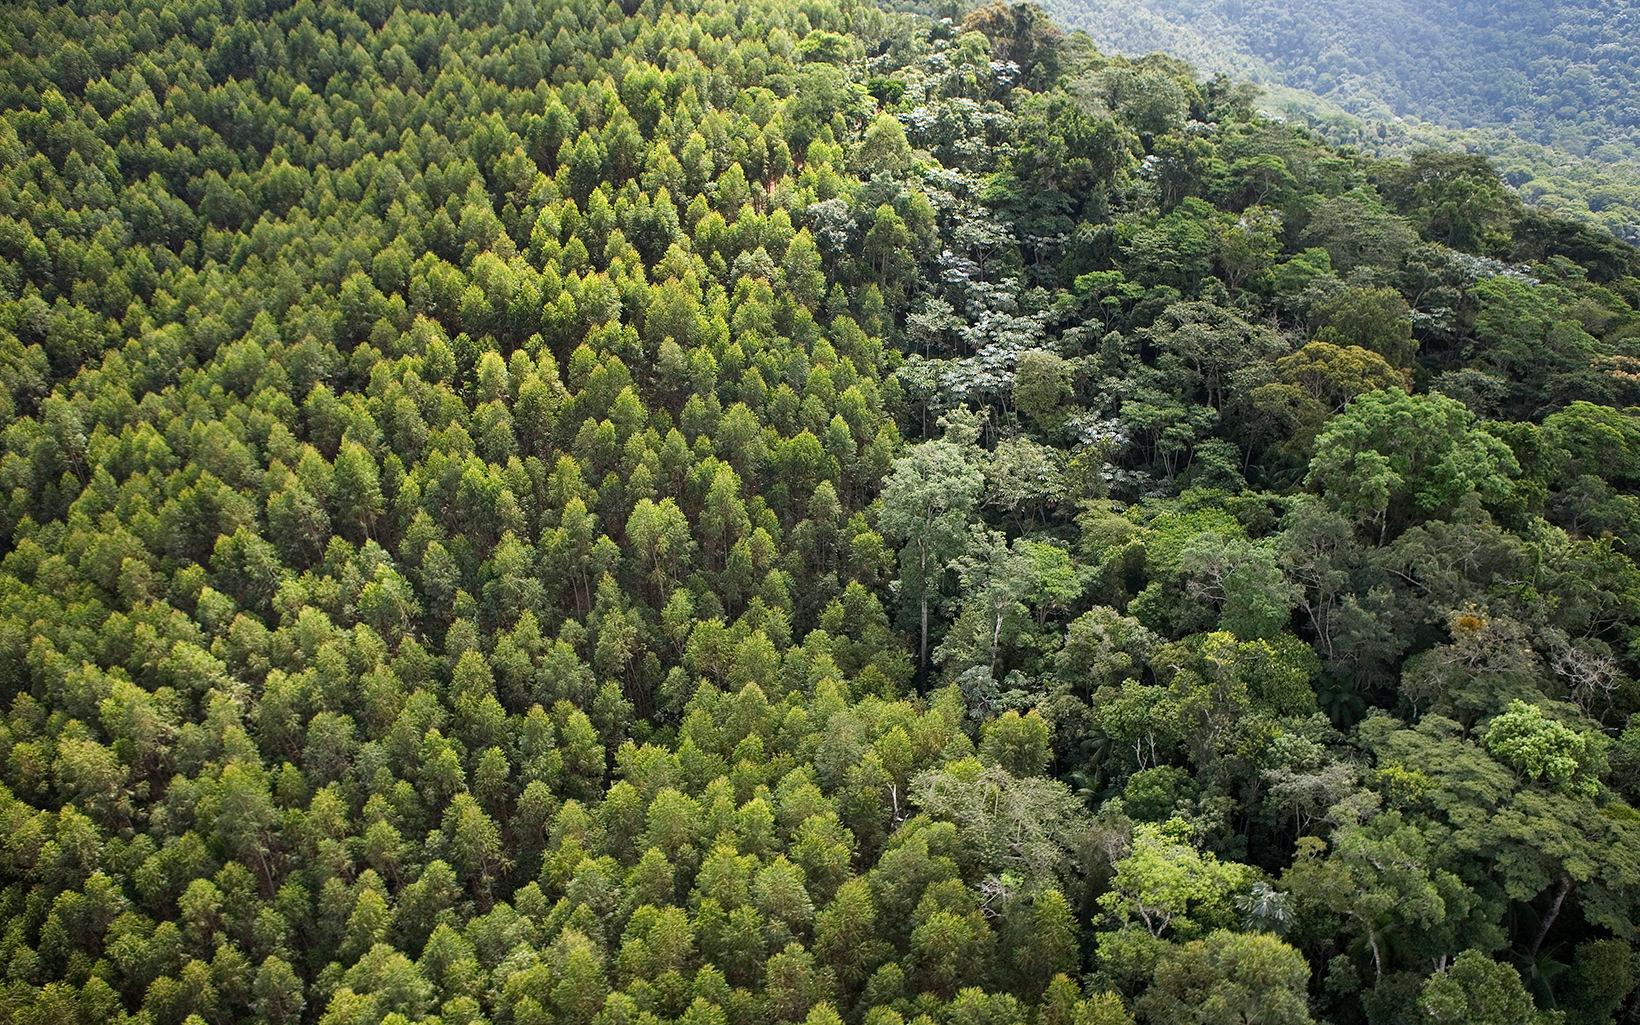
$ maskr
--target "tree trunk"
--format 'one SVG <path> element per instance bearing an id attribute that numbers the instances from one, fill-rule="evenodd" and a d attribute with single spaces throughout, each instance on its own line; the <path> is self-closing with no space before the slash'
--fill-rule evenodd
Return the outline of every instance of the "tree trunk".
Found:
<path id="1" fill-rule="evenodd" d="M 1552 904 L 1547 914 L 1544 918 L 1529 951 L 1529 957 L 1535 957 L 1557 918 L 1572 887 L 1573 882 L 1569 874 L 1562 874 L 1560 887 Z"/>
<path id="2" fill-rule="evenodd" d="M 925 538 L 919 544 L 919 573 L 921 580 L 920 609 L 920 640 L 918 670 L 919 675 L 926 674 L 929 632 L 929 602 L 928 595 L 929 583 L 927 570 L 928 556 L 927 542 Z"/>
<path id="3" fill-rule="evenodd" d="M 926 672 L 929 632 L 929 606 L 925 583 L 924 593 L 921 597 L 921 617 L 920 641 L 918 669 L 920 673 Z"/>

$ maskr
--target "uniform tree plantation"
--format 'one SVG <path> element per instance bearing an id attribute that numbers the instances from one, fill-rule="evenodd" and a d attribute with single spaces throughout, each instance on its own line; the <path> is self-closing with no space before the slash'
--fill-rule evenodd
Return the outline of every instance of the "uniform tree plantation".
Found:
<path id="1" fill-rule="evenodd" d="M 22 1025 L 1040 1025 L 1632 1023 L 1640 868 L 1640 322 L 1640 251 L 1521 205 L 1481 159 L 1425 153 L 1401 164 L 1341 152 L 1253 112 L 1251 90 L 1162 58 L 1107 58 L 1027 4 L 929 13 L 854 0 L 364 1 L 35 0 L 6 6 L 0 41 L 0 1021 Z"/>

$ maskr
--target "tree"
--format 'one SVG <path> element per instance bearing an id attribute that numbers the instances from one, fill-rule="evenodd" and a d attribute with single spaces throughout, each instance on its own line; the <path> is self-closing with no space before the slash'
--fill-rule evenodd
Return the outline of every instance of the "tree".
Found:
<path id="1" fill-rule="evenodd" d="M 508 860 L 502 848 L 500 830 L 471 794 L 461 793 L 453 798 L 444 815 L 444 830 L 454 857 L 454 867 L 465 875 L 476 896 L 486 905 L 491 898 L 493 882 L 505 871 Z"/>
<path id="2" fill-rule="evenodd" d="M 975 975 L 983 973 L 995 958 L 993 935 L 982 919 L 976 921 L 977 915 L 960 915 L 952 911 L 939 910 L 932 913 L 912 930 L 910 946 L 911 977 L 915 985 L 941 999 L 949 999 L 955 995 L 962 982 L 974 979 Z"/>
<path id="3" fill-rule="evenodd" d="M 972 11 L 962 22 L 963 30 L 984 33 L 997 56 L 1019 66 L 1019 82 L 1034 90 L 1053 81 L 1058 72 L 1060 52 L 1065 45 L 1065 33 L 1052 22 L 1044 10 L 1032 4 L 1009 4 L 995 2 Z"/>
<path id="4" fill-rule="evenodd" d="M 551 953 L 556 981 L 550 992 L 551 1005 L 556 1012 L 557 1020 L 576 1025 L 590 1025 L 599 1009 L 603 1007 L 610 989 L 603 970 L 601 953 L 587 937 L 577 932 L 567 932 L 555 945 Z"/>
<path id="5" fill-rule="evenodd" d="M 1473 899 L 1455 875 L 1432 864 L 1429 838 L 1417 825 L 1406 822 L 1400 812 L 1382 812 L 1359 824 L 1345 824 L 1334 831 L 1330 844 L 1309 836 L 1298 840 L 1299 859 L 1282 874 L 1282 883 L 1294 896 L 1300 919 L 1324 930 L 1314 913 L 1323 909 L 1335 916 L 1339 927 L 1330 939 L 1348 936 L 1366 945 L 1375 983 L 1396 966 L 1395 952 L 1416 950 L 1418 941 L 1434 933 L 1451 918 L 1457 920 Z"/>
<path id="6" fill-rule="evenodd" d="M 269 955 L 258 969 L 253 986 L 255 1013 L 264 1020 L 280 1025 L 300 1020 L 305 1003 L 301 981 L 289 964 L 278 956 Z"/>
<path id="7" fill-rule="evenodd" d="M 1537 1012 L 1515 969 L 1495 961 L 1479 950 L 1469 949 L 1458 955 L 1449 968 L 1431 975 L 1421 987 L 1418 1004 L 1424 1020 L 1432 1025 L 1463 1022 L 1467 1025 L 1534 1025 L 1555 1020 Z"/>
<path id="8" fill-rule="evenodd" d="M 843 994 L 852 1000 L 891 951 L 878 934 L 877 912 L 869 884 L 863 878 L 853 878 L 842 884 L 831 903 L 818 913 L 815 923 L 813 948 L 818 959 L 832 971 Z"/>
<path id="9" fill-rule="evenodd" d="M 993 679 L 998 678 L 1005 649 L 1027 621 L 1024 600 L 1034 584 L 1030 555 L 1017 543 L 1010 547 L 999 533 L 987 531 L 976 534 L 969 551 L 955 561 L 962 591 L 968 595 L 955 622 L 934 657 L 959 674 L 976 665 L 984 665 Z M 973 713 L 983 717 L 994 713 L 995 709 L 975 708 Z"/>
<path id="10" fill-rule="evenodd" d="M 349 527 L 351 536 L 361 540 L 370 535 L 377 519 L 384 510 L 384 500 L 378 467 L 373 457 L 362 445 L 352 442 L 344 442 L 335 460 L 335 481 L 332 496 L 337 521 Z"/>
<path id="11" fill-rule="evenodd" d="M 1483 746 L 1499 760 L 1515 768 L 1527 779 L 1542 780 L 1554 788 L 1591 795 L 1599 792 L 1598 770 L 1591 771 L 1591 763 L 1597 761 L 1600 745 L 1592 738 L 1546 716 L 1541 709 L 1517 699 L 1491 721 L 1480 737 Z"/>
<path id="12" fill-rule="evenodd" d="M 1151 329 L 1153 342 L 1178 368 L 1176 376 L 1190 379 L 1200 388 L 1208 406 L 1214 409 L 1222 409 L 1231 377 L 1237 370 L 1287 354 L 1288 346 L 1280 337 L 1264 326 L 1249 324 L 1233 311 L 1204 302 L 1184 302 L 1169 306 Z"/>
<path id="13" fill-rule="evenodd" d="M 431 1008 L 434 995 L 432 986 L 405 955 L 383 942 L 374 946 L 343 974 L 343 986 L 331 999 L 325 1016 L 345 1020 L 338 1012 L 350 1004 L 348 994 L 356 994 L 377 1018 L 398 1014 L 413 1020 L 422 1016 Z"/>
<path id="14" fill-rule="evenodd" d="M 954 822 L 964 843 L 962 855 L 965 866 L 995 889 L 999 899 L 1011 899 L 1014 891 L 1027 896 L 1049 886 L 1072 890 L 1080 872 L 1074 857 L 1087 824 L 1085 813 L 1062 783 L 1037 777 L 1015 778 L 1001 768 L 984 768 L 970 758 L 945 770 L 927 770 L 911 780 L 910 796 L 929 816 Z"/>
<path id="15" fill-rule="evenodd" d="M 1496 249 L 1512 215 L 1518 210 L 1518 200 L 1506 187 L 1488 160 L 1478 155 L 1423 150 L 1413 154 L 1404 167 L 1391 168 L 1383 192 L 1431 238 L 1464 252 L 1478 253 Z"/>
<path id="16" fill-rule="evenodd" d="M 891 114 L 881 113 L 866 131 L 854 157 L 864 175 L 889 179 L 903 179 L 912 169 L 913 155 L 900 120 Z"/>
<path id="17" fill-rule="evenodd" d="M 822 1004 L 823 997 L 834 985 L 828 971 L 815 967 L 812 955 L 799 944 L 793 942 L 769 958 L 765 969 L 766 1011 L 771 1022 L 793 1023 L 805 1019 Z"/>
<path id="18" fill-rule="evenodd" d="M 1351 287 L 1345 289 L 1311 307 L 1311 321 L 1316 330 L 1315 341 L 1342 347 L 1358 347 L 1377 354 L 1393 367 L 1403 369 L 1411 365 L 1418 344 L 1412 336 L 1413 323 L 1409 306 L 1397 290 L 1388 287 L 1372 288 Z"/>
<path id="19" fill-rule="evenodd" d="M 1394 388 L 1364 393 L 1322 430 L 1306 480 L 1337 510 L 1352 517 L 1358 525 L 1376 527 L 1376 540 L 1380 545 L 1415 516 L 1428 516 L 1453 507 L 1471 492 L 1487 502 L 1501 502 L 1513 492 L 1510 478 L 1520 467 L 1506 445 L 1475 425 L 1475 416 L 1456 401 L 1440 395 L 1414 396 Z"/>
<path id="20" fill-rule="evenodd" d="M 872 222 L 862 241 L 862 252 L 869 264 L 877 273 L 878 285 L 885 290 L 892 286 L 897 294 L 915 273 L 916 265 L 912 252 L 913 240 L 909 229 L 897 211 L 886 203 L 876 209 Z"/>
<path id="21" fill-rule="evenodd" d="M 292 479 L 284 489 L 269 496 L 266 509 L 269 536 L 280 549 L 286 560 L 299 566 L 309 564 L 322 553 L 325 539 L 330 535 L 330 519 L 323 506 L 298 480 Z"/>
<path id="22" fill-rule="evenodd" d="M 1047 768 L 1050 755 L 1048 729 L 1041 715 L 1034 709 L 1022 718 L 1017 711 L 1010 710 L 984 724 L 979 749 L 979 757 L 987 763 L 997 765 L 1016 777 L 1041 775 Z"/>
<path id="23" fill-rule="evenodd" d="M 1184 593 L 1188 598 L 1205 601 L 1219 613 L 1219 627 L 1244 640 L 1273 636 L 1285 627 L 1298 601 L 1298 589 L 1285 578 L 1272 545 L 1206 532 L 1190 540 L 1178 554 L 1179 566 L 1185 577 Z"/>
<path id="24" fill-rule="evenodd" d="M 1321 247 L 1329 255 L 1332 268 L 1342 276 L 1358 268 L 1399 268 L 1403 257 L 1417 241 L 1416 232 L 1402 218 L 1384 211 L 1374 197 L 1359 190 L 1316 201 L 1300 237 L 1302 245 Z"/>
<path id="25" fill-rule="evenodd" d="M 358 602 L 359 612 L 379 633 L 395 643 L 411 631 L 421 615 L 421 609 L 409 582 L 389 566 L 378 565 L 374 578 L 361 590 Z"/>
<path id="26" fill-rule="evenodd" d="M 1017 974 L 1015 989 L 1024 999 L 1039 1001 L 1054 978 L 1077 973 L 1080 966 L 1076 917 L 1068 901 L 1058 890 L 1051 889 L 1039 893 L 1030 903 L 1028 916 L 1015 912 L 1024 922 L 1025 934 L 1014 948 L 1013 959 Z"/>
<path id="27" fill-rule="evenodd" d="M 1177 817 L 1164 824 L 1134 823 L 1126 855 L 1116 861 L 1111 891 L 1099 898 L 1099 904 L 1116 923 L 1125 927 L 1137 919 L 1153 937 L 1170 936 L 1189 939 L 1229 916 L 1230 896 L 1250 881 L 1248 867 L 1219 861 L 1214 855 L 1199 850 L 1189 839 L 1189 826 Z"/>
<path id="28" fill-rule="evenodd" d="M 999 442 L 984 465 L 987 486 L 984 504 L 1011 513 L 1023 527 L 1036 522 L 1047 522 L 1056 509 L 1063 509 L 1067 498 L 1075 496 L 1074 484 L 1066 470 L 1070 468 L 1063 451 L 1039 443 L 1024 434 Z"/>
<path id="29" fill-rule="evenodd" d="M 1381 355 L 1355 345 L 1343 347 L 1324 341 L 1312 341 L 1299 350 L 1274 362 L 1275 380 L 1255 386 L 1249 396 L 1254 407 L 1269 420 L 1269 438 L 1287 437 L 1282 447 L 1307 457 L 1313 449 L 1314 439 L 1328 419 L 1346 407 L 1350 401 L 1364 392 L 1395 387 L 1405 390 L 1409 383 L 1407 374 L 1392 367 Z"/>
<path id="30" fill-rule="evenodd" d="M 905 605 L 917 609 L 919 634 L 918 665 L 920 672 L 928 665 L 931 609 L 941 590 L 947 563 L 962 551 L 984 480 L 964 445 L 941 439 L 912 447 L 908 454 L 895 461 L 883 487 L 878 522 L 885 536 L 901 545 L 900 598 Z"/>
<path id="31" fill-rule="evenodd" d="M 1636 986 L 1636 969 L 1631 946 L 1622 940 L 1609 939 L 1589 941 L 1578 945 L 1571 968 L 1568 992 L 1563 1001 L 1568 1006 L 1568 1021 L 1579 1025 L 1610 1021 L 1619 1007 Z"/>
<path id="32" fill-rule="evenodd" d="M 1015 132 L 1018 143 L 1007 164 L 1024 189 L 1023 213 L 1029 214 L 1069 207 L 1067 212 L 1075 216 L 1079 207 L 1096 210 L 1133 164 L 1138 142 L 1131 132 L 1093 102 L 1057 91 L 1028 98 L 1019 108 Z"/>
<path id="33" fill-rule="evenodd" d="M 1061 679 L 1084 693 L 1090 694 L 1102 686 L 1118 685 L 1124 680 L 1137 676 L 1142 669 L 1157 638 L 1136 619 L 1123 615 L 1108 606 L 1096 606 L 1073 621 L 1067 628 L 1063 645 L 1055 657 L 1056 667 Z"/>
<path id="34" fill-rule="evenodd" d="M 1254 204 L 1241 211 L 1237 217 L 1220 220 L 1218 228 L 1217 260 L 1224 273 L 1225 283 L 1234 291 L 1274 266 L 1281 249 L 1280 231 L 1283 225 L 1280 212 Z"/>
<path id="35" fill-rule="evenodd" d="M 1200 939 L 1166 949 L 1156 967 L 1154 982 L 1135 1005 L 1141 1020 L 1156 1025 L 1206 1025 L 1223 1022 L 1242 1022 L 1272 1025 L 1312 1025 L 1307 998 L 1309 967 L 1299 952 L 1268 933 L 1238 934 L 1221 928 Z"/>
<path id="36" fill-rule="evenodd" d="M 686 569 L 695 547 L 688 520 L 673 498 L 667 497 L 656 503 L 647 498 L 639 499 L 627 521 L 626 530 L 629 546 L 640 565 L 646 566 L 652 593 L 658 597 L 667 594 Z"/>
<path id="37" fill-rule="evenodd" d="M 1058 427 L 1063 419 L 1061 407 L 1072 395 L 1070 367 L 1059 355 L 1050 351 L 1037 349 L 1020 354 L 1016 368 L 1013 389 L 1014 404 L 1040 430 L 1047 433 Z"/>

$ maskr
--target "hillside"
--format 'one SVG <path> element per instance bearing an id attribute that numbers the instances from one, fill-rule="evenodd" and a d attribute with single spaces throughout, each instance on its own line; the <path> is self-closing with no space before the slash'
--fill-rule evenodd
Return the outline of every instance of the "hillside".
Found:
<path id="1" fill-rule="evenodd" d="M 1403 154 L 1416 145 L 1486 154 L 1494 159 L 1527 199 L 1640 242 L 1640 103 L 1640 13 L 1630 5 L 1574 0 L 1501 5 L 1476 3 L 1430 4 L 1415 0 L 1309 0 L 1277 4 L 1256 0 L 1186 3 L 1175 0 L 1129 0 L 1093 5 L 1077 0 L 1054 0 L 1046 5 L 1061 23 L 1086 31 L 1103 51 L 1140 55 L 1156 51 L 1182 56 L 1204 69 L 1249 78 L 1269 88 L 1267 107 L 1320 128 L 1334 141 L 1355 143 L 1380 155 Z"/>
<path id="2" fill-rule="evenodd" d="M 1248 71 L 1323 96 L 1358 114 L 1410 115 L 1450 126 L 1510 129 L 1525 139 L 1580 155 L 1632 160 L 1640 151 L 1640 74 L 1634 59 L 1640 52 L 1640 12 L 1629 5 L 1583 0 L 1541 0 L 1503 5 L 1467 0 L 1444 4 L 1419 0 L 1307 0 L 1278 4 L 1265 0 L 1225 0 L 1200 4 L 1169 0 L 1134 0 L 1081 11 L 1073 0 L 1062 0 L 1051 7 L 1105 48 L 1122 52 L 1166 49 L 1210 69 Z"/>
<path id="3" fill-rule="evenodd" d="M 1634 1022 L 1640 870 L 1640 250 L 1522 204 L 1483 161 L 1443 153 L 1377 160 L 1258 114 L 1251 89 L 1166 58 L 1105 56 L 1032 6 L 995 4 L 952 21 L 852 0 L 418 1 L 29 2 L 0 20 L 0 1025 L 1356 1025 Z"/>

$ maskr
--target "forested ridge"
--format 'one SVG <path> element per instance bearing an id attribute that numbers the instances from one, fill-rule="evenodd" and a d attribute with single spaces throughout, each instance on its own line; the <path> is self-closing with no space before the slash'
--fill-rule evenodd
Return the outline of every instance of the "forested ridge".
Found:
<path id="1" fill-rule="evenodd" d="M 1455 128 L 1410 117 L 1357 116 L 1345 113 L 1329 102 L 1299 90 L 1272 87 L 1259 105 L 1271 115 L 1310 126 L 1329 141 L 1379 157 L 1405 158 L 1425 148 L 1479 154 L 1491 160 L 1506 183 L 1529 205 L 1598 227 L 1631 244 L 1640 243 L 1640 166 L 1630 159 L 1602 160 L 1523 140 L 1508 128 Z"/>
<path id="2" fill-rule="evenodd" d="M 1252 90 L 1166 58 L 1107 57 L 1023 3 L 931 14 L 851 0 L 337 2 L 31 1 L 0 20 L 0 1021 L 25 1024 L 1081 1025 L 1634 1022 L 1640 888 L 1640 410 L 1640 251 L 1520 204 L 1483 159 L 1442 154 L 1376 161 L 1255 114 Z"/>
<path id="3" fill-rule="evenodd" d="M 1191 3 L 1180 0 L 1133 0 L 1114 6 L 1096 32 L 1142 49 L 1153 44 L 1154 32 L 1176 33 L 1204 58 L 1237 49 L 1295 85 L 1361 109 L 1380 102 L 1397 114 L 1412 114 L 1447 125 L 1512 128 L 1525 138 L 1583 155 L 1607 146 L 1606 159 L 1633 158 L 1640 143 L 1640 108 L 1634 100 L 1640 74 L 1633 60 L 1640 33 L 1640 15 L 1632 6 L 1589 0 L 1533 0 L 1501 6 L 1472 0 L 1440 3 L 1418 0 L 1305 0 L 1285 6 L 1262 0 Z M 1076 0 L 1054 0 L 1068 11 L 1077 10 Z M 1096 11 L 1086 9 L 1085 21 L 1097 25 Z"/>
<path id="4" fill-rule="evenodd" d="M 1333 0 L 1186 2 L 1179 0 L 1048 0 L 1049 11 L 1072 27 L 1086 29 L 1102 50 L 1138 54 L 1160 51 L 1190 59 L 1203 69 L 1249 77 L 1271 88 L 1266 108 L 1316 126 L 1334 143 L 1348 143 L 1383 156 L 1422 146 L 1488 154 L 1527 200 L 1603 228 L 1633 243 L 1640 242 L 1640 180 L 1635 170 L 1640 151 L 1640 18 L 1634 5 L 1586 0 L 1525 0 L 1507 4 L 1413 0 Z"/>

